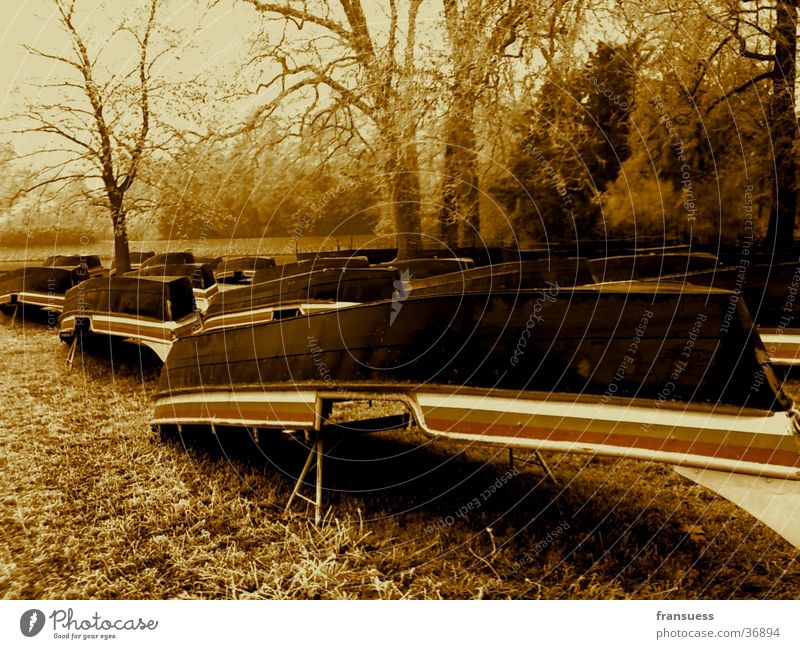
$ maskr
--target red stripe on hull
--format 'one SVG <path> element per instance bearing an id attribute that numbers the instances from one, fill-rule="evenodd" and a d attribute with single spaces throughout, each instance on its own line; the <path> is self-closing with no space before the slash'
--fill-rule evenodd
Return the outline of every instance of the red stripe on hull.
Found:
<path id="1" fill-rule="evenodd" d="M 672 440 L 617 433 L 602 433 L 564 429 L 554 429 L 520 425 L 494 424 L 426 417 L 426 423 L 429 428 L 435 431 L 481 435 L 489 437 L 520 437 L 545 441 L 600 445 L 612 445 L 626 448 L 694 455 L 800 468 L 800 452 L 783 451 L 774 449 L 756 448 L 727 444 L 719 444 L 696 441 L 690 442 L 679 440 Z"/>
<path id="2" fill-rule="evenodd" d="M 212 423 L 219 420 L 230 421 L 259 421 L 278 425 L 285 424 L 295 425 L 299 422 L 310 426 L 314 426 L 316 413 L 308 408 L 296 411 L 286 410 L 277 410 L 264 403 L 245 403 L 237 405 L 230 403 L 213 403 L 200 402 L 194 403 L 155 405 L 155 420 L 176 420 L 190 422 L 203 422 Z"/>

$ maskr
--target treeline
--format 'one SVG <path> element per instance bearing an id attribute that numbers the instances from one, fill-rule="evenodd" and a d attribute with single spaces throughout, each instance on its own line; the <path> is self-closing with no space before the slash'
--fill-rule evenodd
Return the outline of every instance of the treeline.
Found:
<path id="1" fill-rule="evenodd" d="M 654 68 L 653 40 L 647 45 L 637 41 L 614 45 L 600 42 L 585 64 L 560 79 L 545 79 L 530 108 L 521 112 L 515 122 L 516 146 L 505 159 L 511 173 L 492 187 L 519 231 L 536 241 L 634 237 L 698 243 L 735 243 L 751 236 L 765 238 L 774 201 L 775 161 L 767 120 L 766 96 L 754 90 L 725 94 L 752 64 L 740 56 L 711 51 L 720 44 L 709 33 L 706 40 L 693 43 L 699 48 L 706 43 L 710 57 L 701 56 L 684 67 Z M 714 54 L 715 76 L 708 72 Z"/>
<path id="2" fill-rule="evenodd" d="M 206 236 L 210 238 L 236 237 L 241 238 L 336 234 L 341 235 L 373 233 L 381 216 L 379 181 L 367 168 L 360 168 L 348 160 L 335 159 L 322 162 L 313 154 L 298 152 L 292 142 L 266 149 L 252 145 L 252 136 L 247 136 L 211 145 L 194 145 L 181 150 L 173 159 L 154 169 L 159 182 L 150 184 L 151 198 L 161 236 L 172 238 Z"/>
<path id="3" fill-rule="evenodd" d="M 24 192 L 25 189 L 35 184 L 35 173 L 25 165 L 18 162 L 12 147 L 0 145 L 0 246 L 24 247 L 29 245 L 86 244 L 111 236 L 111 229 L 102 205 L 97 205 L 90 199 L 93 193 L 85 182 L 79 181 L 64 185 L 47 185 L 34 192 Z"/>
<path id="4" fill-rule="evenodd" d="M 254 0 L 235 5 L 256 25 L 241 61 L 217 60 L 211 53 L 202 92 L 189 93 L 187 84 L 130 75 L 136 92 L 114 96 L 114 109 L 125 118 L 103 125 L 117 147 L 105 187 L 71 181 L 59 190 L 49 185 L 22 204 L 17 189 L 37 173 L 27 163 L 7 162 L 2 231 L 52 233 L 55 218 L 62 233 L 80 232 L 102 206 L 136 238 L 138 232 L 171 238 L 291 236 L 398 232 L 404 246 L 509 242 L 521 244 L 621 237 L 714 243 L 766 236 L 771 224 L 782 242 L 791 242 L 796 209 L 797 121 L 794 108 L 797 6 L 784 2 L 695 1 L 633 0 L 623 3 L 606 0 L 468 0 L 310 3 L 300 0 L 263 3 Z M 38 118 L 38 124 L 92 143 L 89 154 L 76 150 L 85 168 L 107 162 L 95 155 L 103 133 L 62 118 L 65 111 Z M 218 116 L 231 97 L 256 97 L 247 115 L 234 123 Z M 157 33 L 166 0 L 152 0 L 141 24 Z M 151 103 L 149 131 L 138 122 L 142 97 Z M 76 92 L 69 115 L 82 116 L 87 98 Z M 115 124 L 127 124 L 130 132 L 114 133 Z M 92 230 L 109 237 L 111 224 Z M 66 179 L 75 167 L 58 167 Z"/>

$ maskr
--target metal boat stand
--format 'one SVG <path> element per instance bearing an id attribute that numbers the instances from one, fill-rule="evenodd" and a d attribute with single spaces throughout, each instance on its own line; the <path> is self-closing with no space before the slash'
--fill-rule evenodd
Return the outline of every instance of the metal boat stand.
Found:
<path id="1" fill-rule="evenodd" d="M 68 353 L 66 361 L 67 368 L 68 372 L 71 371 L 74 361 L 77 349 L 78 339 L 78 335 L 75 335 L 71 343 Z"/>
<path id="2" fill-rule="evenodd" d="M 322 502 L 323 460 L 324 456 L 323 447 L 323 436 L 317 431 L 306 431 L 306 438 L 310 443 L 308 456 L 285 507 L 285 512 L 289 511 L 295 497 L 301 498 L 314 506 L 315 516 L 315 524 L 319 525 L 322 517 Z M 312 468 L 315 470 L 316 483 L 315 488 L 315 498 L 312 499 L 300 493 L 306 477 Z"/>
<path id="3" fill-rule="evenodd" d="M 556 485 L 559 484 L 558 483 L 549 466 L 542 455 L 540 451 L 534 449 L 528 458 L 519 460 L 521 463 L 534 465 L 540 467 L 543 471 L 546 478 Z M 509 458 L 509 467 L 513 470 L 515 461 L 513 448 L 508 448 Z"/>
<path id="4" fill-rule="evenodd" d="M 15 305 L 11 320 L 10 327 L 12 330 L 15 326 L 16 320 L 19 308 L 19 302 L 16 302 Z"/>

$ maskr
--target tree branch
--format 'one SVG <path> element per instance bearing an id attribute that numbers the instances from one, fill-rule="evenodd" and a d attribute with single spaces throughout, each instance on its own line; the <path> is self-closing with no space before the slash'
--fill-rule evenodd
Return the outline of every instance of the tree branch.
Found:
<path id="1" fill-rule="evenodd" d="M 283 5 L 272 2 L 262 2 L 258 0 L 246 0 L 259 11 L 265 13 L 275 13 L 285 17 L 295 19 L 302 22 L 297 28 L 302 29 L 302 23 L 307 22 L 324 28 L 349 42 L 353 42 L 353 34 L 346 29 L 340 24 L 327 18 L 288 5 Z"/>
<path id="2" fill-rule="evenodd" d="M 774 75 L 773 71 L 768 71 L 757 75 L 745 82 L 713 101 L 704 112 L 708 114 L 718 105 L 736 94 L 740 94 L 764 80 L 771 79 Z"/>

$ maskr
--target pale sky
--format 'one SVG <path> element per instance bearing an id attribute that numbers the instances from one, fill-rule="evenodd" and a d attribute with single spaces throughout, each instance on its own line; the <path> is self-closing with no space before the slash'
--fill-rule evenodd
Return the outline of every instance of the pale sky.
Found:
<path id="1" fill-rule="evenodd" d="M 166 0 L 158 15 L 160 24 L 174 27 L 190 39 L 181 49 L 159 60 L 158 73 L 174 81 L 189 77 L 200 71 L 214 77 L 239 64 L 246 58 L 248 42 L 255 26 L 255 13 L 248 8 L 226 0 L 208 10 L 204 0 Z M 0 86 L 3 90 L 0 100 L 0 116 L 6 117 L 24 110 L 27 101 L 37 95 L 35 84 L 59 78 L 68 67 L 63 64 L 43 59 L 27 52 L 23 44 L 53 54 L 69 53 L 69 41 L 60 26 L 51 2 L 47 0 L 23 0 L 14 7 L 7 0 L 3 4 L 5 25 L 0 34 Z M 119 20 L 116 3 L 93 0 L 78 0 L 78 22 L 91 52 L 96 51 L 106 39 L 113 21 Z M 116 48 L 106 48 L 103 59 L 109 62 L 109 66 L 129 69 L 135 62 L 126 58 L 130 54 L 123 37 L 116 36 Z M 147 1 L 141 0 L 128 6 L 147 6 Z"/>
<path id="2" fill-rule="evenodd" d="M 184 40 L 183 45 L 160 60 L 156 72 L 172 82 L 200 74 L 212 83 L 218 79 L 229 80 L 249 57 L 249 46 L 262 24 L 262 19 L 252 7 L 239 0 L 164 0 L 158 14 L 160 25 L 174 28 Z M 0 96 L 0 119 L 19 113 L 37 95 L 36 82 L 61 81 L 67 66 L 61 63 L 44 60 L 25 51 L 23 44 L 54 54 L 69 53 L 70 42 L 60 25 L 52 0 L 22 0 L 15 4 L 6 0 L 2 4 L 6 20 L 0 34 L 0 86 L 4 91 Z M 120 7 L 124 6 L 125 15 L 135 17 L 137 9 L 147 8 L 148 0 L 77 0 L 76 24 L 87 42 L 90 52 L 97 52 L 120 17 Z M 250 76 L 244 87 L 252 92 L 246 98 L 223 101 L 210 99 L 192 106 L 197 128 L 223 118 L 229 126 L 242 122 L 267 97 L 253 93 L 259 80 L 254 69 L 250 68 Z M 443 16 L 441 0 L 426 0 L 421 4 L 417 30 L 419 49 L 435 57 L 447 52 L 441 21 Z M 115 47 L 105 48 L 101 59 L 113 71 L 133 69 L 135 61 L 128 58 L 135 48 L 125 46 L 124 37 L 116 36 Z M 0 140 L 13 143 L 19 154 L 43 148 L 41 135 L 8 135 L 16 123 L 7 121 L 0 123 Z M 379 37 L 388 23 L 385 0 L 362 0 L 374 36 Z M 399 8 L 400 30 L 405 33 L 406 3 L 401 0 Z M 299 39 L 309 39 L 321 31 L 306 27 Z M 315 4 L 335 6 L 325 0 L 314 0 L 309 6 L 319 9 Z M 298 35 L 289 31 L 289 37 L 297 39 Z M 190 125 L 181 121 L 178 126 Z"/>
<path id="3" fill-rule="evenodd" d="M 201 71 L 212 78 L 218 75 L 227 76 L 248 57 L 248 44 L 259 26 L 259 18 L 252 8 L 234 0 L 224 0 L 214 3 L 203 0 L 166 0 L 158 13 L 160 23 L 178 29 L 190 40 L 179 52 L 162 60 L 159 69 L 174 81 Z M 50 0 L 25 0 L 15 3 L 5 0 L 3 4 L 4 26 L 0 34 L 0 86 L 3 90 L 0 100 L 0 116 L 13 115 L 24 108 L 26 97 L 36 96 L 36 90 L 30 86 L 37 82 L 58 77 L 66 67 L 62 64 L 44 60 L 25 51 L 24 44 L 49 53 L 68 52 L 69 42 L 59 25 L 57 15 Z M 78 0 L 78 21 L 82 33 L 87 34 L 90 51 L 104 41 L 114 21 L 119 19 L 119 8 L 123 3 L 110 0 Z M 441 0 L 430 0 L 421 6 L 418 31 L 424 34 L 425 23 L 441 19 Z M 387 21 L 382 0 L 365 0 L 364 5 L 373 28 Z M 124 5 L 146 7 L 147 0 L 134 0 Z M 119 59 L 119 66 L 130 67 L 133 62 Z"/>

